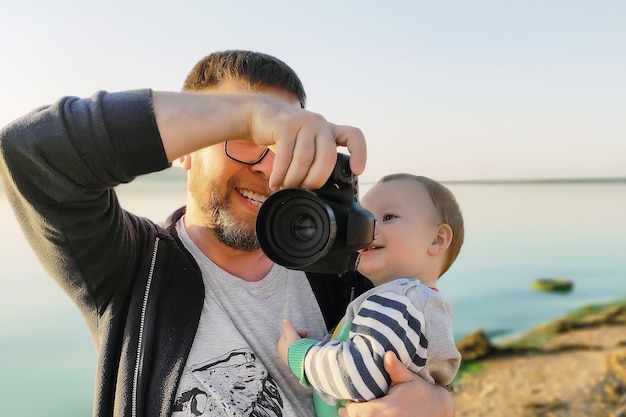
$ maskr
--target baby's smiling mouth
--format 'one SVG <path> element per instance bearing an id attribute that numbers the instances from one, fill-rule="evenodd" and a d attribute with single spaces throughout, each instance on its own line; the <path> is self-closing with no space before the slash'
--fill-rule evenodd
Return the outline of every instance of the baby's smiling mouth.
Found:
<path id="1" fill-rule="evenodd" d="M 366 251 L 376 250 L 382 248 L 382 246 L 376 245 L 372 245 L 367 247 L 363 249 L 362 248 L 362 252 L 368 252 Z"/>
<path id="2" fill-rule="evenodd" d="M 265 195 L 260 194 L 256 192 L 239 188 L 237 188 L 237 190 L 241 195 L 247 199 L 253 204 L 259 207 L 265 202 L 268 197 Z"/>

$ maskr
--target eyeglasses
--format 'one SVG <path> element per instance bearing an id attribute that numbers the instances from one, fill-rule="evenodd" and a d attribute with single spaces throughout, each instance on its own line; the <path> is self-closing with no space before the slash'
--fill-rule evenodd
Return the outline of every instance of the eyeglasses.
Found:
<path id="1" fill-rule="evenodd" d="M 259 163 L 267 154 L 269 150 L 269 147 L 260 146 L 249 140 L 245 140 L 224 141 L 224 151 L 227 157 L 238 162 L 249 165 L 253 165 Z"/>

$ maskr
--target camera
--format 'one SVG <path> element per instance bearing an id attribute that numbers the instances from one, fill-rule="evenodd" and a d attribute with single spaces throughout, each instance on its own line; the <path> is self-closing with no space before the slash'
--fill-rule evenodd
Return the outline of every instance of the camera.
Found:
<path id="1" fill-rule="evenodd" d="M 320 189 L 312 191 L 301 188 L 290 188 L 281 190 L 273 194 L 263 203 L 258 214 L 256 225 L 257 238 L 262 249 L 271 260 L 290 269 L 322 273 L 342 273 L 356 269 L 358 258 L 358 250 L 367 246 L 373 241 L 375 221 L 373 215 L 358 203 L 358 179 L 349 168 L 349 155 L 338 152 L 336 165 L 329 179 Z"/>

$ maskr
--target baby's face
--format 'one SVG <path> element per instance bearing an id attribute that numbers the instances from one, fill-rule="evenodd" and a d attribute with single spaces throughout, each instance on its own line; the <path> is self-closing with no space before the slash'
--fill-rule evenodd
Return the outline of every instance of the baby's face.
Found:
<path id="1" fill-rule="evenodd" d="M 442 222 L 429 194 L 421 183 L 408 179 L 398 179 L 377 184 L 361 198 L 361 205 L 372 213 L 376 219 L 375 238 L 371 245 L 362 250 L 358 270 L 372 281 L 376 286 L 397 278 L 414 278 L 423 279 L 430 262 L 427 252 L 437 233 L 438 227 Z"/>

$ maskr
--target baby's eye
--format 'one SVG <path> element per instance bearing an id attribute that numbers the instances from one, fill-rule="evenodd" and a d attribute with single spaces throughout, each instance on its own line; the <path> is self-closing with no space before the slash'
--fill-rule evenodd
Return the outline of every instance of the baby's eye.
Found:
<path id="1" fill-rule="evenodd" d="M 391 220 L 398 217 L 392 214 L 386 214 L 382 216 L 382 221 L 386 221 Z"/>

